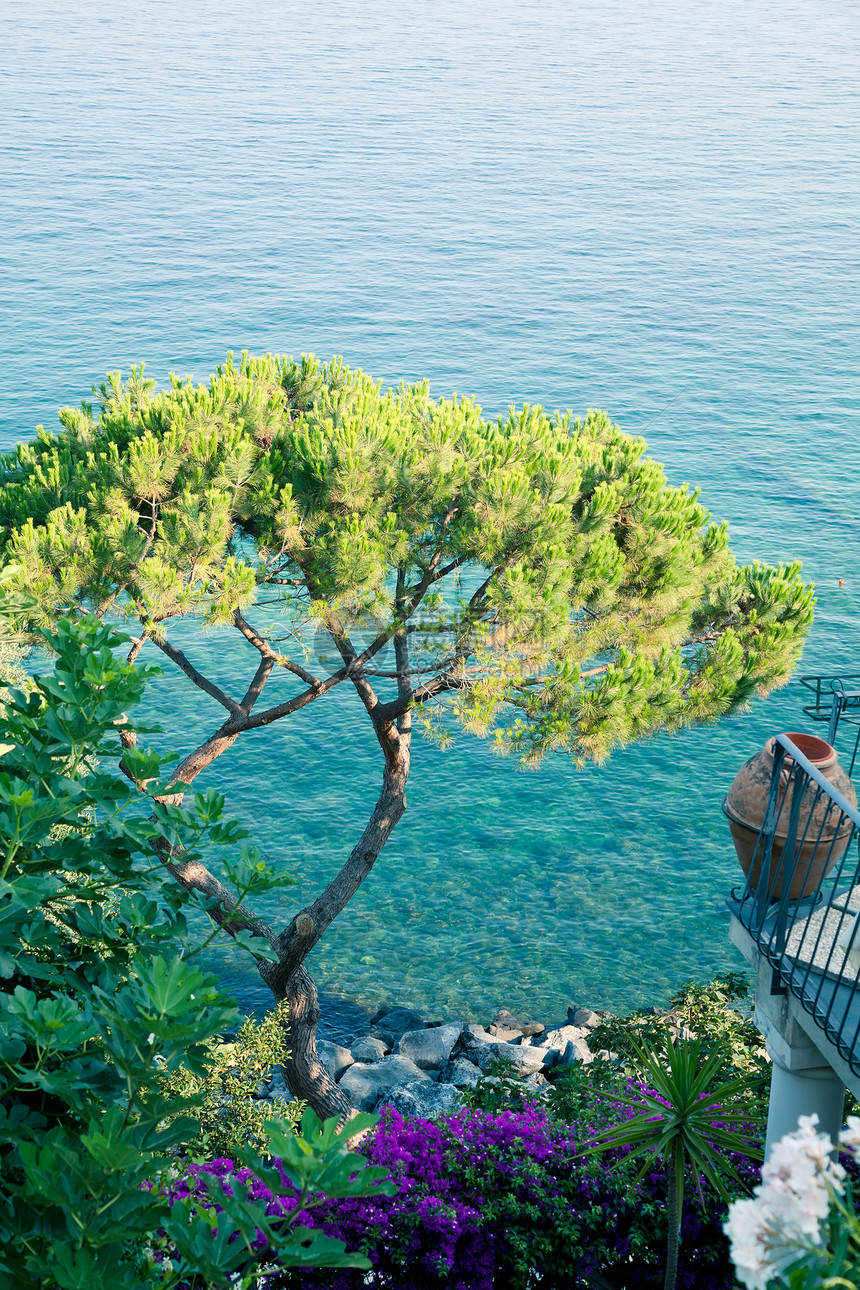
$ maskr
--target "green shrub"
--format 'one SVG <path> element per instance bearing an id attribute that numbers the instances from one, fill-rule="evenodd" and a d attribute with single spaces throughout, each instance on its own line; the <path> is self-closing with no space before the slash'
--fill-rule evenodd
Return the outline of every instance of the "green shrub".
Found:
<path id="1" fill-rule="evenodd" d="M 222 817 L 224 799 L 211 792 L 178 809 L 158 802 L 104 767 L 122 755 L 115 728 L 139 699 L 148 673 L 118 662 L 115 651 L 125 639 L 94 618 L 62 622 L 44 639 L 57 658 L 53 673 L 36 677 L 26 691 L 10 688 L 0 711 L 0 1271 L 14 1290 L 143 1290 L 143 1286 L 252 1286 L 262 1257 L 274 1249 L 284 1265 L 367 1267 L 363 1257 L 344 1254 L 342 1242 L 295 1226 L 300 1211 L 270 1219 L 261 1205 L 235 1200 L 216 1216 L 214 1205 L 170 1204 L 164 1186 L 174 1171 L 174 1157 L 198 1136 L 198 1122 L 186 1113 L 202 1101 L 201 1094 L 178 1102 L 166 1094 L 160 1080 L 183 1067 L 192 1079 L 207 1080 L 211 1066 L 210 1041 L 235 1020 L 236 1004 L 218 989 L 216 978 L 192 963 L 200 948 L 189 929 L 187 911 L 202 904 L 164 876 L 161 845 L 194 860 L 201 845 L 229 849 L 232 872 L 240 872 L 243 831 Z M 348 1152 L 335 1127 L 308 1120 L 309 1138 L 297 1138 L 291 1123 L 266 1125 L 269 1150 L 296 1157 L 292 1177 L 303 1194 L 362 1195 L 381 1177 Z M 137 750 L 123 754 L 138 778 L 158 793 L 159 758 Z M 273 882 L 266 866 L 249 857 L 239 894 Z M 160 1230 L 173 1254 L 156 1265 L 150 1243 Z M 247 1149 L 238 1159 L 259 1170 L 258 1157 Z M 254 1248 L 247 1233 L 260 1233 L 260 1249 Z"/>
<path id="2" fill-rule="evenodd" d="M 687 983 L 672 997 L 668 1011 L 635 1012 L 622 1017 L 607 1017 L 588 1035 L 587 1044 L 594 1053 L 607 1050 L 618 1054 L 617 1063 L 626 1074 L 637 1077 L 642 1072 L 637 1050 L 659 1051 L 665 1049 L 668 1039 L 698 1037 L 703 1055 L 720 1052 L 719 1078 L 724 1081 L 745 1076 L 768 1076 L 769 1066 L 762 1036 L 750 1018 L 749 983 L 745 974 L 731 972 L 717 977 L 707 984 Z M 746 1096 L 760 1112 L 766 1101 L 766 1084 L 752 1085 Z"/>
<path id="3" fill-rule="evenodd" d="M 304 1103 L 278 1098 L 258 1101 L 255 1096 L 259 1085 L 266 1080 L 271 1070 L 285 1060 L 284 1024 L 288 1005 L 284 1000 L 260 1022 L 246 1018 L 232 1043 L 217 1039 L 208 1041 L 205 1071 L 199 1074 L 183 1064 L 162 1076 L 161 1087 L 166 1096 L 181 1101 L 191 1096 L 199 1100 L 195 1113 L 200 1128 L 197 1137 L 185 1144 L 185 1151 L 195 1161 L 211 1160 L 220 1157 L 232 1157 L 244 1146 L 261 1153 L 269 1148 L 264 1126 L 275 1118 L 298 1126 L 304 1109 Z"/>

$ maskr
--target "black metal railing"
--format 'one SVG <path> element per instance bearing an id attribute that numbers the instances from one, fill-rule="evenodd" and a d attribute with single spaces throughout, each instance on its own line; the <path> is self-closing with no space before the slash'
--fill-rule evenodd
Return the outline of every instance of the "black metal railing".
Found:
<path id="1" fill-rule="evenodd" d="M 819 675 L 799 677 L 801 685 L 811 692 L 812 699 L 801 708 L 806 716 L 816 721 L 828 721 L 827 742 L 834 745 L 840 724 L 848 725 L 854 735 L 853 749 L 847 774 L 852 774 L 860 748 L 860 674 L 844 674 L 839 676 Z"/>
<path id="2" fill-rule="evenodd" d="M 734 889 L 726 904 L 752 937 L 761 953 L 773 967 L 774 990 L 792 993 L 856 1074 L 860 1076 L 860 857 L 857 844 L 860 833 L 860 813 L 786 735 L 780 735 L 773 741 L 773 770 L 763 821 L 746 854 L 748 870 L 745 886 Z"/>

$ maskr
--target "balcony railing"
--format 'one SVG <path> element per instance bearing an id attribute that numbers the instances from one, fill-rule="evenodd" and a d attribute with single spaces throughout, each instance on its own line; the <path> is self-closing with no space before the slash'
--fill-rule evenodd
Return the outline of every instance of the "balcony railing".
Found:
<path id="1" fill-rule="evenodd" d="M 799 678 L 800 682 L 811 694 L 811 699 L 801 709 L 807 717 L 819 722 L 828 721 L 827 742 L 834 746 L 840 724 L 850 727 L 854 737 L 852 754 L 847 774 L 852 774 L 860 749 L 860 674 L 844 674 L 840 676 L 811 675 Z"/>
<path id="2" fill-rule="evenodd" d="M 733 890 L 727 904 L 773 969 L 773 993 L 791 993 L 856 1075 L 860 1077 L 860 857 L 857 843 L 860 836 L 860 813 L 784 734 L 774 741 L 772 777 L 764 818 L 757 837 L 746 884 Z"/>

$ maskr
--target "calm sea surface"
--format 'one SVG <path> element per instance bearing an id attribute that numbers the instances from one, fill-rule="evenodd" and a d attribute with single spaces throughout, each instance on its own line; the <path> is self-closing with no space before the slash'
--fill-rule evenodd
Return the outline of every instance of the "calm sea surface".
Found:
<path id="1" fill-rule="evenodd" d="M 428 377 L 436 393 L 472 393 L 491 414 L 524 400 L 577 410 L 602 406 L 630 432 L 643 433 L 673 482 L 694 481 L 744 559 L 802 559 L 820 599 L 803 671 L 860 670 L 860 390 L 858 4 L 852 0 L 688 0 L 462 4 L 444 0 L 206 2 L 5 0 L 0 16 L 3 56 L 0 149 L 0 445 L 7 447 L 85 396 L 107 369 L 145 360 L 151 373 L 206 375 L 228 350 L 336 353 L 387 382 Z M 501 1004 L 554 1016 L 571 1000 L 618 1008 L 662 999 L 683 980 L 736 965 L 721 901 L 737 870 L 718 805 L 737 767 L 773 731 L 802 727 L 796 683 L 742 717 L 617 753 L 606 768 L 577 773 L 561 760 L 526 774 L 465 736 L 446 754 L 419 743 L 407 815 L 365 886 L 314 955 L 313 970 L 328 993 L 328 1026 L 349 1028 L 351 1002 L 399 1001 L 441 1014 L 481 1015 Z M 300 881 L 269 915 L 286 918 L 339 867 L 374 802 L 379 764 L 355 706 L 348 696 L 239 743 L 209 775 L 268 852 Z M 221 718 L 171 677 L 153 686 L 151 700 L 180 706 L 182 749 Z M 244 962 L 228 950 L 221 960 L 245 1008 L 262 1008 L 268 997 Z M 211 635 L 194 652 L 228 682 L 234 666 L 226 638 Z"/>

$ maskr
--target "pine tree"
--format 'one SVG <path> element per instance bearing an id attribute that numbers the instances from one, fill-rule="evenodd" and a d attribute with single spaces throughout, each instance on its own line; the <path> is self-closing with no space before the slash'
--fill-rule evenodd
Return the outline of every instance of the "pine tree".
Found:
<path id="1" fill-rule="evenodd" d="M 224 711 L 207 738 L 179 761 L 175 799 L 244 733 L 286 719 L 345 685 L 355 691 L 378 741 L 382 759 L 381 791 L 365 829 L 334 880 L 306 907 L 273 928 L 239 908 L 214 873 L 166 856 L 173 877 L 213 900 L 212 913 L 228 931 L 243 927 L 267 938 L 276 958 L 258 964 L 275 997 L 290 1002 L 290 1085 L 323 1115 L 346 1112 L 345 1098 L 315 1057 L 316 991 L 304 959 L 367 876 L 405 809 L 413 719 L 443 740 L 456 724 L 529 763 L 559 750 L 581 766 L 636 738 L 719 717 L 788 679 L 811 622 L 813 599 L 798 566 L 736 565 L 725 525 L 714 523 L 689 486 L 671 487 L 642 440 L 625 435 L 602 411 L 577 419 L 529 405 L 489 422 L 468 398 L 432 399 L 426 382 L 389 391 L 341 363 L 244 354 L 238 367 L 231 356 L 203 386 L 175 379 L 160 393 L 140 366 L 125 383 L 117 371 L 96 391 L 100 408 L 62 409 L 60 434 L 45 433 L 0 460 L 0 563 L 17 567 L 15 586 L 36 599 L 25 628 L 89 611 L 134 625 L 133 662 L 144 647 L 161 652 L 176 671 L 177 686 L 190 681 Z M 251 659 L 243 694 L 229 695 L 171 640 L 171 624 L 188 617 L 238 633 Z M 286 672 L 295 691 L 267 707 L 263 696 L 273 674 Z M 267 630 L 254 605 L 278 600 L 281 630 Z M 337 664 L 319 664 L 323 637 Z"/>

